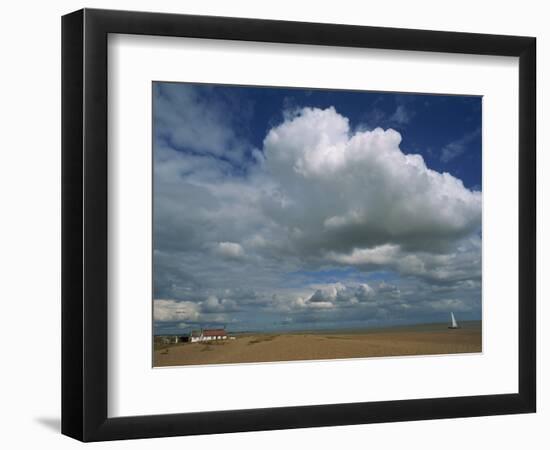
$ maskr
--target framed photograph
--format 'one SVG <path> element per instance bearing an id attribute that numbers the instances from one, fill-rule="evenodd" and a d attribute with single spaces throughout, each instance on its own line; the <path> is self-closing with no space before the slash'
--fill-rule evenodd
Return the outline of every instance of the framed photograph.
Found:
<path id="1" fill-rule="evenodd" d="M 536 38 L 342 25 L 83 9 L 62 17 L 62 288 L 62 433 L 83 441 L 93 441 L 536 412 Z"/>

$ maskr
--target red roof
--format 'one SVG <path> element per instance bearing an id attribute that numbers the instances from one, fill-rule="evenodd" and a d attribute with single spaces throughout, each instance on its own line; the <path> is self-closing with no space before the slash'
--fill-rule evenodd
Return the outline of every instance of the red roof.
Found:
<path id="1" fill-rule="evenodd" d="M 207 329 L 203 330 L 203 335 L 206 336 L 226 336 L 226 332 L 225 329 L 210 329 L 206 330 Z"/>

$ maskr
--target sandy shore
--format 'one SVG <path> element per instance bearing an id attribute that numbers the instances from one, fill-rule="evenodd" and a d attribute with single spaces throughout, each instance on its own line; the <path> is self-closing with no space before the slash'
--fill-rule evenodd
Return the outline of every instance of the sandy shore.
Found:
<path id="1" fill-rule="evenodd" d="M 466 353 L 481 352 L 481 327 L 476 327 L 452 330 L 441 327 L 441 329 L 420 330 L 408 329 L 371 332 L 335 333 L 300 333 L 241 335 L 234 340 L 209 343 L 185 343 L 177 344 L 154 351 L 154 366 L 165 366 L 240 363 L 332 359 L 347 358 Z"/>

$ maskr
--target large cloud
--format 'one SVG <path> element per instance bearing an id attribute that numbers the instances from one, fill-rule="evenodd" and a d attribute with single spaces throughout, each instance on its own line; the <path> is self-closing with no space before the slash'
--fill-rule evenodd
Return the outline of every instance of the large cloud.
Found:
<path id="1" fill-rule="evenodd" d="M 277 187 L 265 201 L 265 212 L 287 230 L 294 244 L 308 252 L 337 251 L 341 252 L 393 243 L 405 249 L 443 251 L 453 242 L 479 229 L 481 217 L 481 193 L 467 190 L 461 181 L 447 173 L 441 174 L 427 168 L 421 156 L 404 154 L 399 147 L 401 135 L 392 129 L 351 133 L 348 120 L 331 108 L 325 110 L 306 108 L 269 132 L 264 143 L 265 167 L 270 176 L 278 182 Z"/>

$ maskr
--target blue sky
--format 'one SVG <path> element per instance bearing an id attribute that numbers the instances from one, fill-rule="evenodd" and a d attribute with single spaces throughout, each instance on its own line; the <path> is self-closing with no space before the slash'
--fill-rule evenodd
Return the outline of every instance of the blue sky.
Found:
<path id="1" fill-rule="evenodd" d="M 154 293 L 155 333 L 182 333 L 200 326 L 222 325 L 235 330 L 270 330 L 363 327 L 446 320 L 451 311 L 464 320 L 481 318 L 481 119 L 482 101 L 481 97 L 349 91 L 228 86 L 157 82 L 153 84 L 154 174 Z"/>

